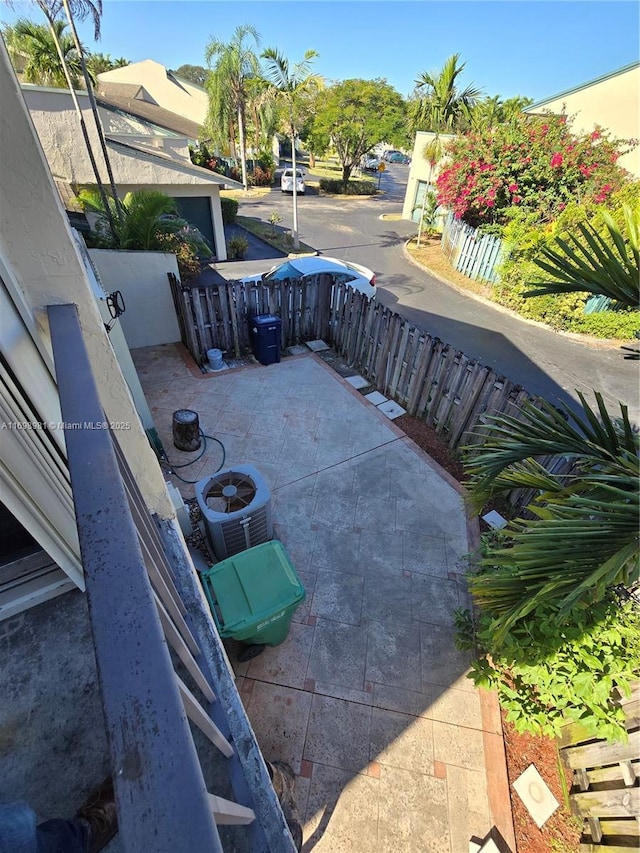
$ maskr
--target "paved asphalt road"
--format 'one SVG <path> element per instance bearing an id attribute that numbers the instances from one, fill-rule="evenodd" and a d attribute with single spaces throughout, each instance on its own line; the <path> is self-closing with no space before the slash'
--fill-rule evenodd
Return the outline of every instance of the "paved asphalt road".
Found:
<path id="1" fill-rule="evenodd" d="M 543 396 L 552 402 L 576 400 L 575 388 L 592 398 L 591 389 L 602 391 L 611 412 L 617 410 L 617 400 L 626 403 L 635 422 L 640 423 L 639 362 L 625 359 L 623 350 L 603 344 L 587 344 L 520 319 L 503 310 L 464 294 L 426 273 L 409 260 L 403 248 L 405 239 L 415 233 L 415 225 L 406 221 L 386 221 L 379 218 L 384 213 L 400 213 L 408 174 L 408 167 L 392 163 L 381 179 L 382 196 L 374 199 L 355 199 L 325 198 L 310 192 L 298 199 L 299 238 L 324 254 L 362 263 L 375 271 L 378 285 L 378 300 L 429 332 L 525 387 L 529 392 Z M 292 227 L 292 198 L 275 189 L 268 196 L 242 202 L 240 214 L 266 219 L 276 209 L 283 218 L 281 226 Z"/>

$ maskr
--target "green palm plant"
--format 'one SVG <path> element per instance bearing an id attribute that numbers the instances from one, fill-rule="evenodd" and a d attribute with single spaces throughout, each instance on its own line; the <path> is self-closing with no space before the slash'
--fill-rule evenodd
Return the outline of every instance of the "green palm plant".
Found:
<path id="1" fill-rule="evenodd" d="M 449 57 L 439 72 L 423 72 L 416 81 L 416 91 L 418 96 L 411 104 L 409 117 L 412 131 L 424 130 L 442 133 L 458 131 L 468 124 L 473 106 L 483 92 L 471 83 L 461 91 L 457 87 L 458 79 L 465 67 L 465 63 L 459 64 L 460 55 L 456 53 Z"/>
<path id="2" fill-rule="evenodd" d="M 246 112 L 251 90 L 251 82 L 260 76 L 260 63 L 254 48 L 259 47 L 259 35 L 253 26 L 243 25 L 237 27 L 230 42 L 226 43 L 213 38 L 206 47 L 206 61 L 212 70 L 205 83 L 209 94 L 209 112 L 207 123 L 210 134 L 217 140 L 229 130 L 232 135 L 230 142 L 235 147 L 235 128 L 238 134 L 243 187 L 247 190 L 246 139 Z"/>
<path id="3" fill-rule="evenodd" d="M 640 302 L 640 210 L 625 205 L 623 209 L 625 230 L 620 229 L 609 213 L 604 212 L 603 216 L 609 239 L 597 232 L 590 223 L 579 223 L 577 227 L 580 237 L 570 234 L 567 240 L 557 237 L 554 248 L 546 247 L 542 249 L 541 256 L 534 259 L 537 266 L 548 274 L 549 278 L 534 282 L 534 288 L 524 293 L 526 297 L 574 292 L 585 292 L 607 296 L 622 306 L 637 308 Z"/>
<path id="4" fill-rule="evenodd" d="M 8 52 L 15 66 L 20 69 L 25 82 L 60 88 L 66 87 L 67 83 L 64 67 L 66 64 L 73 87 L 77 88 L 82 74 L 81 62 L 73 40 L 67 31 L 67 25 L 58 20 L 54 21 L 51 28 L 20 17 L 13 25 L 5 27 L 3 33 Z M 57 49 L 56 38 L 60 46 L 60 54 Z"/>
<path id="5" fill-rule="evenodd" d="M 274 48 L 269 48 L 261 55 L 265 62 L 264 76 L 276 101 L 284 106 L 288 134 L 291 139 L 293 179 L 293 226 L 292 233 L 294 250 L 299 248 L 297 207 L 296 166 L 296 151 L 295 142 L 301 121 L 302 106 L 307 102 L 308 95 L 322 86 L 322 77 L 311 72 L 312 61 L 319 55 L 313 50 L 307 50 L 301 61 L 292 65 L 287 58 Z"/>
<path id="6" fill-rule="evenodd" d="M 638 582 L 639 440 L 630 423 L 626 406 L 620 404 L 620 418 L 611 417 L 600 394 L 596 393 L 597 415 L 580 393 L 581 414 L 567 408 L 559 410 L 545 402 L 524 404 L 518 418 L 503 415 L 490 418 L 481 449 L 474 448 L 467 467 L 471 476 L 470 487 L 473 503 L 480 508 L 490 496 L 516 489 L 533 489 L 537 493 L 527 508 L 534 518 L 511 521 L 481 560 L 480 571 L 469 578 L 469 586 L 476 606 L 493 617 L 492 629 L 498 645 L 513 625 L 543 606 L 554 604 L 565 615 L 573 606 L 585 606 L 602 599 L 610 587 Z M 553 454 L 574 461 L 571 473 L 563 476 L 552 473 L 543 463 Z"/>
<path id="7" fill-rule="evenodd" d="M 140 190 L 127 193 L 121 203 L 121 216 L 109 219 L 100 195 L 96 191 L 83 189 L 77 195 L 84 209 L 99 215 L 102 219 L 97 230 L 103 244 L 109 247 L 126 250 L 171 250 L 172 244 L 185 243 L 195 252 L 208 257 L 212 253 L 199 231 L 177 215 L 177 209 L 175 201 L 164 194 L 153 190 Z M 115 203 L 113 199 L 109 199 L 112 215 L 115 211 Z"/>

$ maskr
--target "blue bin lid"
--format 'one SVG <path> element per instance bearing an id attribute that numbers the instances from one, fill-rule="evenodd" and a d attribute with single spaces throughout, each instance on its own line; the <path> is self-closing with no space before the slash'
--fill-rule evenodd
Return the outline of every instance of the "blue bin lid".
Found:
<path id="1" fill-rule="evenodd" d="M 269 314 L 265 314 L 263 315 L 258 315 L 250 318 L 250 322 L 256 325 L 267 325 L 275 323 L 281 323 L 281 318 L 275 315 Z"/>

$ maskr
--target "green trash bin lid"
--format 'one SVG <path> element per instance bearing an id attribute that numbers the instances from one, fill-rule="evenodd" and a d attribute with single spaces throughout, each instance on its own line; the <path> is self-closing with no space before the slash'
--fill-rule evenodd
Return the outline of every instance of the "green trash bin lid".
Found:
<path id="1" fill-rule="evenodd" d="M 221 636 L 228 637 L 255 628 L 258 632 L 269 618 L 286 608 L 297 606 L 305 597 L 305 590 L 297 575 L 288 555 L 281 542 L 274 540 L 243 551 L 217 564 L 201 574 L 202 582 Z"/>

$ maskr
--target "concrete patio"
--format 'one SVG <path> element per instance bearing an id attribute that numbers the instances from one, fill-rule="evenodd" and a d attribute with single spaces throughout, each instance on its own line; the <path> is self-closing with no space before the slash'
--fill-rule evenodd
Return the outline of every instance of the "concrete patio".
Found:
<path id="1" fill-rule="evenodd" d="M 499 714 L 493 697 L 479 693 L 465 676 L 470 658 L 454 649 L 453 613 L 468 602 L 463 576 L 470 547 L 463 499 L 459 487 L 382 414 L 315 355 L 296 356 L 267 367 L 258 365 L 202 375 L 179 345 L 168 345 L 133 351 L 133 356 L 160 436 L 171 461 L 182 462 L 194 457 L 174 449 L 171 434 L 172 412 L 180 407 L 197 410 L 203 431 L 223 442 L 226 452 L 225 467 L 249 462 L 264 475 L 272 492 L 274 525 L 307 590 L 307 600 L 296 612 L 287 641 L 247 663 L 238 663 L 233 642 L 228 647 L 242 698 L 265 758 L 288 760 L 297 775 L 296 796 L 304 824 L 305 851 L 468 853 L 470 839 L 483 840 L 494 826 L 513 845 L 510 809 Z M 214 472 L 222 462 L 219 447 L 212 443 L 203 457 L 180 475 L 192 481 Z M 193 487 L 172 478 L 185 498 L 193 497 Z"/>

